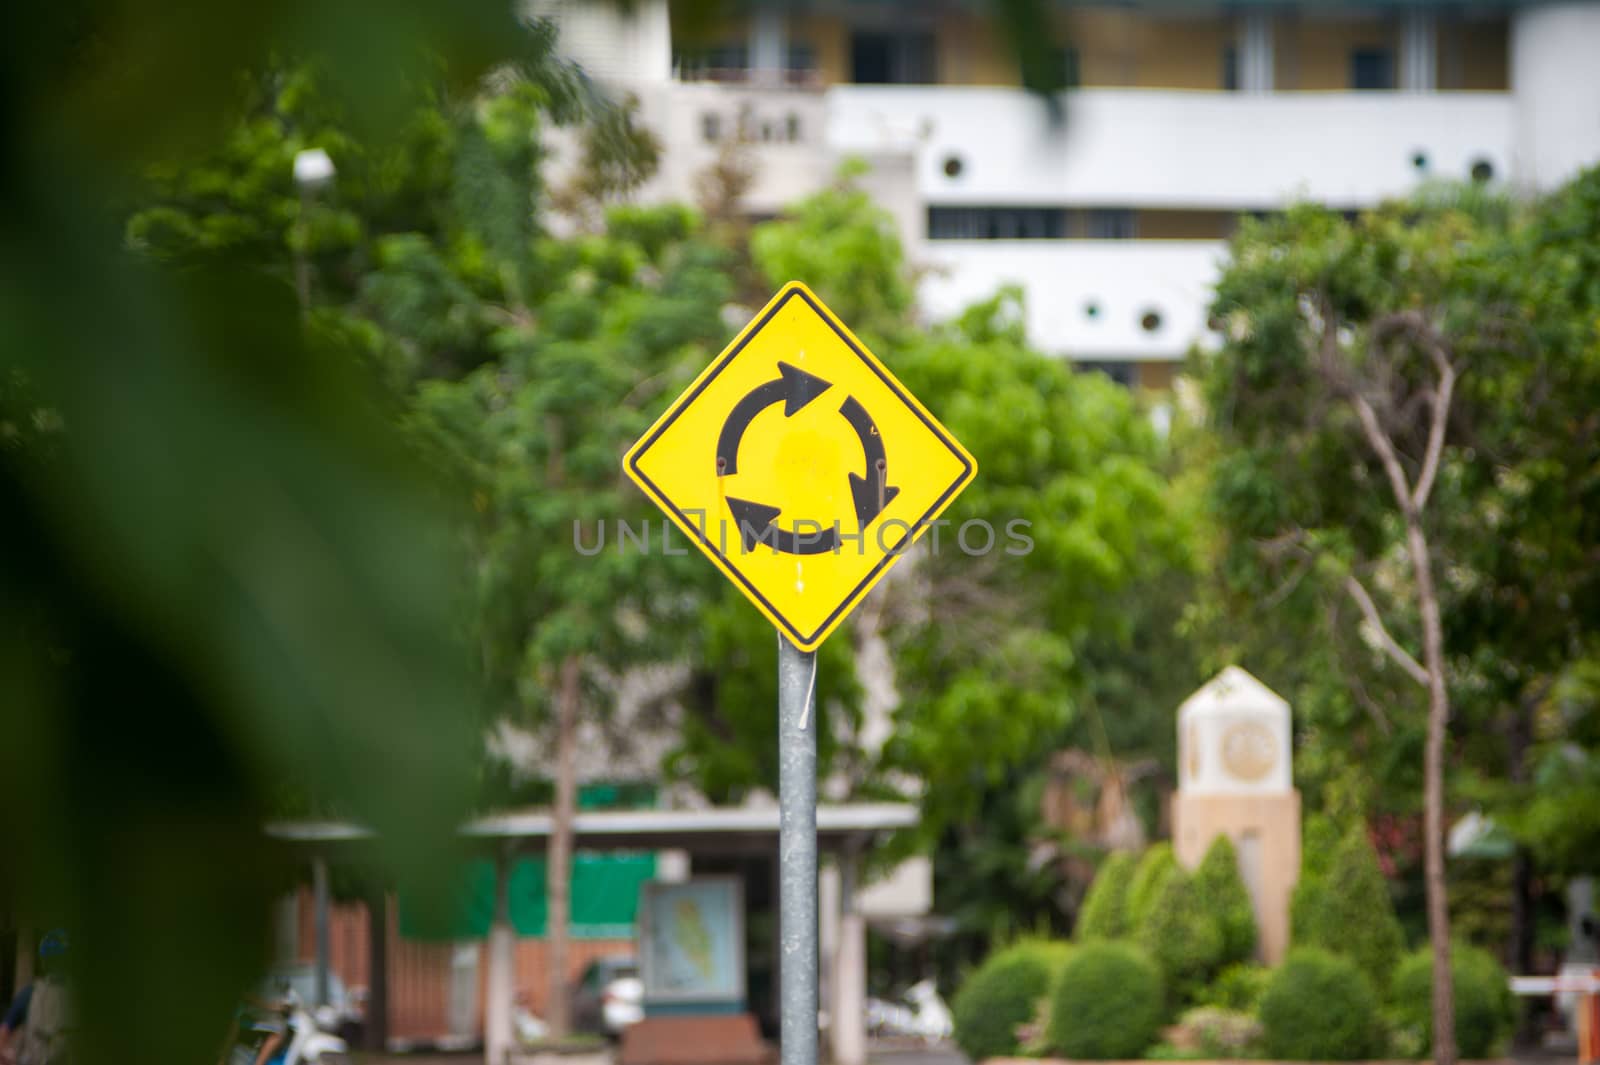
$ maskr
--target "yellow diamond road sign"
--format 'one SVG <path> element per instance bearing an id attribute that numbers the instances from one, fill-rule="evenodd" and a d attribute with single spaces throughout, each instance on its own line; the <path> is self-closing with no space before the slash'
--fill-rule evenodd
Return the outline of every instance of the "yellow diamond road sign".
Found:
<path id="1" fill-rule="evenodd" d="M 793 643 L 809 652 L 820 644 L 976 474 L 976 462 L 954 438 L 804 285 L 794 281 L 785 287 L 673 404 L 625 456 L 625 471 Z"/>

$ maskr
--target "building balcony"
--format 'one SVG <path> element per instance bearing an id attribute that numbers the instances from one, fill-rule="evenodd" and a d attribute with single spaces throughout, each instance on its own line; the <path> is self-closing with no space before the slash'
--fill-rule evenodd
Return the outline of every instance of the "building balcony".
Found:
<path id="1" fill-rule="evenodd" d="M 928 270 L 920 285 L 919 299 L 924 312 L 936 320 L 953 317 L 969 305 L 993 295 L 1002 285 L 1014 284 L 1023 288 L 1026 297 L 1025 326 L 1030 343 L 1044 352 L 1087 361 L 1169 362 L 1182 358 L 1193 344 L 1206 342 L 1208 308 L 1227 245 L 1219 241 L 1068 240 L 1064 241 L 942 241 L 923 244 L 920 256 Z"/>
<path id="2" fill-rule="evenodd" d="M 1303 198 L 1348 210 L 1407 193 L 1424 179 L 1508 178 L 1513 173 L 1514 109 L 1510 94 L 1357 92 L 1251 94 L 1127 89 L 1080 89 L 1064 97 L 1064 121 L 1053 126 L 1046 106 L 1018 89 L 932 86 L 836 86 L 826 92 L 828 146 L 840 154 L 912 153 L 917 193 L 926 204 L 959 206 L 1050 205 L 1233 211 L 1269 210 Z"/>

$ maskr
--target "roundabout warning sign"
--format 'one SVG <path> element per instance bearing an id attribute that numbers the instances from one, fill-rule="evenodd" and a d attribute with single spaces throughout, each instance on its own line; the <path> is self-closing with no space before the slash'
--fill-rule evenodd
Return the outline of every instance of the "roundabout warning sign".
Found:
<path id="1" fill-rule="evenodd" d="M 956 440 L 804 285 L 794 282 L 784 288 L 668 409 L 624 457 L 625 472 L 796 646 L 814 650 L 974 477 L 977 464 Z"/>

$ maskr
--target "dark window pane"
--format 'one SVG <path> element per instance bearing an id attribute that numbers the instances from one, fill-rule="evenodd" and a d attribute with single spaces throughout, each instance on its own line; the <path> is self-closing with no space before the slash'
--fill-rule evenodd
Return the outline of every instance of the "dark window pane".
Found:
<path id="1" fill-rule="evenodd" d="M 1238 52 L 1235 45 L 1226 45 L 1223 51 L 1222 58 L 1222 86 L 1224 90 L 1235 91 L 1239 90 L 1238 77 Z"/>
<path id="2" fill-rule="evenodd" d="M 1395 86 L 1395 62 L 1392 50 L 1385 48 L 1354 49 L 1351 54 L 1351 88 L 1358 90 L 1392 90 Z"/>

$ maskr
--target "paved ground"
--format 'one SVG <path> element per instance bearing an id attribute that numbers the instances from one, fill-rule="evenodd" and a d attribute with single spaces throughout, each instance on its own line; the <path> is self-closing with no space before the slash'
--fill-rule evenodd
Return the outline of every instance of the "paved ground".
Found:
<path id="1" fill-rule="evenodd" d="M 874 1049 L 870 1054 L 872 1065 L 968 1065 L 966 1058 L 953 1048 L 905 1049 Z M 477 1065 L 483 1061 L 481 1051 L 446 1054 L 430 1054 L 380 1055 L 356 1054 L 357 1065 Z"/>

